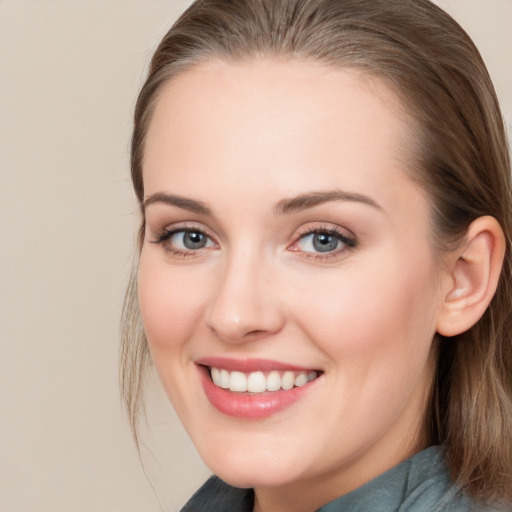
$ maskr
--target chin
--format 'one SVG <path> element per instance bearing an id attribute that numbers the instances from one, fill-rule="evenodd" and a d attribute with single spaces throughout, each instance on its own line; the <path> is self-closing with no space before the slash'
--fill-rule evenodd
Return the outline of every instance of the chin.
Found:
<path id="1" fill-rule="evenodd" d="M 260 469 L 259 468 L 247 467 L 243 469 L 227 467 L 223 465 L 216 472 L 215 468 L 211 468 L 217 476 L 227 483 L 235 487 L 244 488 L 267 488 L 283 486 L 297 480 L 296 475 L 292 475 L 288 470 L 284 472 L 279 470 L 275 471 L 267 467 Z"/>
<path id="2" fill-rule="evenodd" d="M 299 479 L 300 475 L 295 469 L 304 470 L 304 460 L 291 460 L 283 456 L 283 453 L 276 450 L 272 453 L 268 451 L 255 453 L 255 450 L 230 449 L 221 453 L 204 455 L 200 453 L 205 463 L 213 473 L 227 483 L 235 487 L 246 488 L 276 487 L 288 484 Z"/>

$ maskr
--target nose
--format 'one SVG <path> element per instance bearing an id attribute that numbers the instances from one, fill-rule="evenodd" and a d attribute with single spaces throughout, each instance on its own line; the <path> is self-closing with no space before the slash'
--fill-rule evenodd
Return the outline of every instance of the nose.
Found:
<path id="1" fill-rule="evenodd" d="M 272 278 L 272 273 L 263 260 L 253 255 L 239 253 L 226 262 L 223 271 L 219 273 L 216 289 L 214 290 L 205 312 L 205 320 L 209 329 L 219 338 L 228 343 L 241 343 L 267 337 L 277 333 L 281 330 L 285 322 L 284 312 L 277 297 L 276 283 Z"/>

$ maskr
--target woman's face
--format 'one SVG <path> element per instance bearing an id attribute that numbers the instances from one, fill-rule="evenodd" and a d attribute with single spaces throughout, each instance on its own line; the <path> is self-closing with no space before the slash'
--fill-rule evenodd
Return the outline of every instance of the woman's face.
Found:
<path id="1" fill-rule="evenodd" d="M 321 482 L 323 496 L 349 491 L 409 456 L 417 448 L 434 368 L 432 342 L 443 295 L 429 237 L 429 206 L 424 192 L 407 175 L 412 134 L 399 112 L 397 98 L 381 84 L 356 72 L 307 63 L 256 60 L 234 64 L 211 62 L 189 70 L 168 84 L 161 94 L 147 136 L 144 163 L 146 229 L 139 267 L 139 294 L 142 317 L 154 363 L 164 387 L 184 425 L 209 468 L 232 485 L 262 488 L 290 486 Z"/>

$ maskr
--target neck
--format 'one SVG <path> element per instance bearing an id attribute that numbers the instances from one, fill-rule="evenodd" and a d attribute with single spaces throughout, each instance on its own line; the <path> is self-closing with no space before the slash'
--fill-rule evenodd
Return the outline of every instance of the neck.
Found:
<path id="1" fill-rule="evenodd" d="M 254 512 L 313 512 L 334 500 L 349 493 L 390 469 L 426 447 L 419 446 L 417 442 L 411 442 L 408 449 L 404 450 L 405 444 L 393 453 L 400 454 L 393 458 L 389 458 L 387 450 L 381 455 L 372 450 L 368 453 L 362 453 L 346 464 L 346 468 L 337 468 L 328 474 L 323 473 L 321 476 L 303 481 L 296 481 L 286 485 L 275 487 L 255 488 Z"/>

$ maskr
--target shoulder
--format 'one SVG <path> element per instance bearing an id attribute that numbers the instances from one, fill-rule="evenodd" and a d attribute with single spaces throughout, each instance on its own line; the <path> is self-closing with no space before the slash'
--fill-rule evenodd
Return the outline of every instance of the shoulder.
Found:
<path id="1" fill-rule="evenodd" d="M 409 484 L 402 503 L 397 512 L 421 512 L 425 511 L 434 512 L 512 512 L 511 506 L 503 506 L 477 503 L 465 490 L 451 480 L 450 473 L 445 461 L 443 447 L 433 447 L 411 458 L 409 462 L 408 480 Z"/>
<path id="2" fill-rule="evenodd" d="M 227 484 L 217 477 L 213 475 L 192 497 L 181 510 L 181 512 L 232 512 L 235 510 L 241 512 L 252 512 L 253 508 L 253 491 L 250 489 L 242 489 L 233 487 Z"/>
<path id="3" fill-rule="evenodd" d="M 352 512 L 365 512 L 376 510 L 380 512 L 512 512 L 510 507 L 501 508 L 491 505 L 479 505 L 459 486 L 451 481 L 449 471 L 445 461 L 443 447 L 433 446 L 415 455 L 364 485 L 324 506 L 319 512 L 340 512 L 348 510 Z"/>

